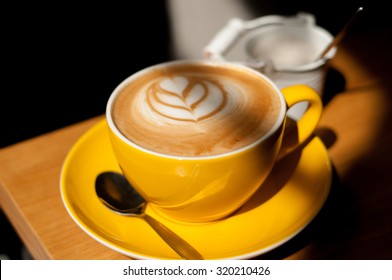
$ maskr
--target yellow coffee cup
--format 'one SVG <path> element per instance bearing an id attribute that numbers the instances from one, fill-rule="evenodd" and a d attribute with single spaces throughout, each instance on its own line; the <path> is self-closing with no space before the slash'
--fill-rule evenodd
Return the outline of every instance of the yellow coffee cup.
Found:
<path id="1" fill-rule="evenodd" d="M 108 100 L 106 116 L 113 150 L 120 167 L 126 177 L 138 192 L 157 210 L 163 214 L 178 220 L 190 222 L 207 222 L 225 218 L 242 206 L 257 190 L 270 172 L 278 157 L 305 142 L 316 128 L 322 112 L 322 103 L 317 93 L 309 87 L 304 85 L 291 86 L 281 90 L 268 78 L 260 73 L 247 67 L 227 62 L 196 60 L 183 60 L 163 63 L 146 68 L 125 79 L 113 92 Z M 309 108 L 297 122 L 298 136 L 296 145 L 282 152 L 281 145 L 287 117 L 287 110 L 295 104 L 304 101 L 309 102 Z"/>

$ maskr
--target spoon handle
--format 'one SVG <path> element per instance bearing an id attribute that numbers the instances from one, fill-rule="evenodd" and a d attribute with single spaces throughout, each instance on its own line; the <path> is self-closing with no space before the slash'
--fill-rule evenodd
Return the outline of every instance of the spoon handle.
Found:
<path id="1" fill-rule="evenodd" d="M 329 44 L 328 45 L 320 55 L 318 59 L 320 59 L 324 57 L 333 47 L 339 44 L 346 34 L 354 21 L 354 20 L 359 13 L 363 10 L 363 7 L 359 7 L 354 14 L 341 30 L 339 32 L 335 37 L 331 43 Z"/>
<path id="2" fill-rule="evenodd" d="M 196 260 L 200 260 L 204 259 L 202 255 L 198 252 L 188 243 L 168 228 L 152 217 L 145 213 L 143 213 L 142 216 L 145 220 L 169 246 L 181 256 L 185 259 Z"/>

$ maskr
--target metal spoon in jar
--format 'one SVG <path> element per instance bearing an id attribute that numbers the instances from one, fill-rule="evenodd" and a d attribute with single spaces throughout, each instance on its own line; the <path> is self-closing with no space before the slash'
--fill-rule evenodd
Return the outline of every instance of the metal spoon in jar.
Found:
<path id="1" fill-rule="evenodd" d="M 345 36 L 352 25 L 352 24 L 354 21 L 354 20 L 361 11 L 363 11 L 363 7 L 359 7 L 342 29 L 339 32 L 335 37 L 333 41 L 329 44 L 327 46 L 319 56 L 318 59 L 320 59 L 324 57 L 333 47 L 338 45 Z"/>
<path id="2" fill-rule="evenodd" d="M 95 187 L 97 195 L 103 204 L 109 209 L 122 215 L 137 217 L 145 220 L 159 235 L 172 249 L 185 259 L 203 259 L 202 255 L 195 250 L 192 246 L 172 231 L 155 219 L 144 212 L 146 206 L 146 202 L 129 183 L 123 175 L 115 172 L 102 172 L 96 179 Z"/>

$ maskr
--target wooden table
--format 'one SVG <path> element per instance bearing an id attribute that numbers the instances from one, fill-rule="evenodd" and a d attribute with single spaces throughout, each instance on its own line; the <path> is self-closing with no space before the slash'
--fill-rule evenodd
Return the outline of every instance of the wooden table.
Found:
<path id="1" fill-rule="evenodd" d="M 327 147 L 334 169 L 332 191 L 323 209 L 309 226 L 287 243 L 258 258 L 280 259 L 392 259 L 392 103 L 391 42 L 386 42 L 384 34 L 368 34 L 349 37 L 339 49 L 335 58 L 331 61 L 332 71 L 327 80 L 327 88 L 324 98 L 325 110 L 317 132 Z M 2 208 L 32 255 L 36 259 L 130 259 L 106 247 L 91 238 L 78 227 L 67 213 L 61 200 L 59 186 L 60 171 L 65 157 L 76 140 L 104 116 L 101 116 L 10 146 L 0 150 L 0 200 Z"/>

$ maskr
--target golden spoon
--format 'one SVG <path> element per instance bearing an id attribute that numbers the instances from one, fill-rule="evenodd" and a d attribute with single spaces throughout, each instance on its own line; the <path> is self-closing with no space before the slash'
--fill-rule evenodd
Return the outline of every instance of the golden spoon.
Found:
<path id="1" fill-rule="evenodd" d="M 334 46 L 338 45 L 347 33 L 358 14 L 362 11 L 363 11 L 363 7 L 359 7 L 350 19 L 346 24 L 335 37 L 333 41 L 328 45 L 320 55 L 317 60 L 323 58 Z"/>

